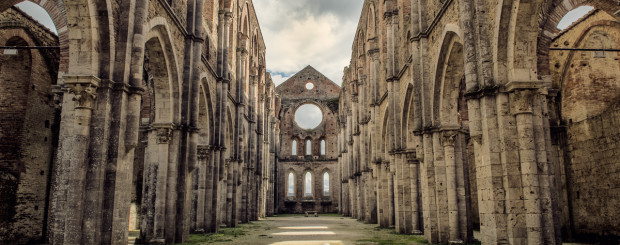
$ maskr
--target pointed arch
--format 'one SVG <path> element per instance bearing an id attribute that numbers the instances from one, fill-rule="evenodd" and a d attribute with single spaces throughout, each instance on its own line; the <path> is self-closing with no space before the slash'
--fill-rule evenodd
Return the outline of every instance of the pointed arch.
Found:
<path id="1" fill-rule="evenodd" d="M 329 169 L 325 169 L 323 172 L 322 177 L 323 181 L 322 182 L 322 196 L 325 197 L 330 197 L 331 193 L 330 189 L 331 187 L 330 173 Z"/>
<path id="2" fill-rule="evenodd" d="M 148 62 L 151 66 L 151 71 L 153 78 L 153 84 L 146 85 L 153 87 L 153 96 L 151 97 L 154 102 L 154 108 L 151 108 L 155 114 L 153 118 L 155 123 L 178 123 L 180 120 L 180 74 L 178 68 L 178 63 L 167 23 L 164 18 L 158 17 L 152 20 L 148 23 L 149 31 L 146 36 L 145 55 L 149 60 Z"/>
<path id="3" fill-rule="evenodd" d="M 293 169 L 289 169 L 287 172 L 286 183 L 286 197 L 289 198 L 295 198 L 296 196 L 296 175 L 294 170 Z"/>
<path id="4" fill-rule="evenodd" d="M 438 125 L 452 127 L 459 125 L 458 115 L 459 107 L 459 97 L 463 95 L 461 89 L 461 83 L 464 78 L 464 61 L 463 44 L 458 34 L 453 31 L 447 31 L 444 36 L 437 64 L 432 101 L 433 107 L 433 117 L 434 125 Z"/>
<path id="5" fill-rule="evenodd" d="M 303 196 L 306 197 L 314 197 L 314 193 L 313 189 L 314 183 L 312 171 L 309 169 L 307 169 L 304 174 L 303 181 L 304 191 Z"/>

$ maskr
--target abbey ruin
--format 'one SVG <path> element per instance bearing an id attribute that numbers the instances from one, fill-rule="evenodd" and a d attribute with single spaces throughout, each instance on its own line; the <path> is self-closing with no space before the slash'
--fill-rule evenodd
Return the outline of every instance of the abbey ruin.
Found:
<path id="1" fill-rule="evenodd" d="M 137 244 L 170 244 L 188 242 L 190 234 L 211 233 L 278 214 L 336 213 L 404 234 L 421 235 L 431 244 L 463 244 L 478 240 L 485 244 L 560 244 L 564 241 L 620 240 L 620 2 L 613 0 L 365 0 L 342 81 L 332 81 L 310 65 L 281 84 L 274 84 L 266 59 L 270 49 L 265 43 L 252 0 L 28 0 L 46 9 L 56 26 L 57 35 L 14 6 L 24 0 L 0 1 L 0 244 L 128 244 L 130 231 L 138 232 Z M 589 5 L 595 8 L 563 31 L 557 28 L 558 23 L 571 9 Z M 320 118 L 317 124 L 307 128 L 295 119 L 303 106 L 314 107 Z"/>

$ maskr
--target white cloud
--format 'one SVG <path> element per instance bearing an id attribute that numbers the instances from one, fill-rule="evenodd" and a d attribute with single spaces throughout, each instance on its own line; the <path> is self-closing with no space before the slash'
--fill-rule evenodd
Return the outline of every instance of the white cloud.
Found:
<path id="1" fill-rule="evenodd" d="M 255 0 L 254 3 L 267 48 L 267 65 L 272 74 L 273 81 L 278 85 L 292 75 L 310 64 L 336 83 L 341 84 L 343 68 L 350 62 L 351 48 L 363 1 L 355 0 L 297 0 L 293 1 L 285 0 Z"/>

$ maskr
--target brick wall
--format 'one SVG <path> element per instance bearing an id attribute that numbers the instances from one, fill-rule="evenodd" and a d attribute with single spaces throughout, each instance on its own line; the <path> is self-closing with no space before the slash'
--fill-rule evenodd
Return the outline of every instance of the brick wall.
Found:
<path id="1" fill-rule="evenodd" d="M 54 106 L 51 86 L 56 83 L 58 51 L 18 50 L 17 54 L 13 55 L 0 54 L 0 206 L 0 244 L 9 241 L 18 243 L 41 242 L 44 236 L 49 185 L 49 176 L 55 151 L 55 117 L 57 112 Z M 0 45 L 17 46 L 58 46 L 58 39 L 47 30 L 16 9 L 10 9 L 0 14 L 0 19 L 7 21 L 0 29 Z M 14 27 L 6 24 L 11 22 Z"/>

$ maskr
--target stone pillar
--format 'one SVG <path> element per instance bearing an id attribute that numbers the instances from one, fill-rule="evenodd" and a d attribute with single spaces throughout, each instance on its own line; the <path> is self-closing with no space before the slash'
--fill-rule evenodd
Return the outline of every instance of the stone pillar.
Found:
<path id="1" fill-rule="evenodd" d="M 544 242 L 543 237 L 543 232 L 541 198 L 541 190 L 539 169 L 536 157 L 536 149 L 534 130 L 532 115 L 532 101 L 534 97 L 533 91 L 529 90 L 518 90 L 514 92 L 513 100 L 514 102 L 514 113 L 516 118 L 518 137 L 519 137 L 518 144 L 521 174 L 525 212 L 525 220 L 528 244 L 541 244 Z"/>
<path id="2" fill-rule="evenodd" d="M 389 227 L 395 226 L 395 204 L 396 206 L 395 199 L 395 195 L 394 190 L 395 192 L 394 183 L 394 172 L 391 171 L 392 165 L 393 163 L 386 161 L 384 163 L 387 182 L 386 195 L 385 193 L 386 199 L 386 208 L 388 209 L 387 216 Z"/>
<path id="3" fill-rule="evenodd" d="M 84 208 L 82 199 L 85 191 L 84 187 L 88 163 L 88 150 L 90 142 L 90 130 L 92 111 L 96 96 L 96 90 L 99 85 L 100 79 L 93 76 L 71 76 L 67 75 L 63 77 L 65 93 L 63 97 L 63 105 L 61 127 L 58 152 L 58 164 L 55 173 L 55 182 L 53 187 L 50 216 L 50 227 L 49 242 L 56 244 L 77 244 L 82 243 L 82 219 Z"/>
<path id="4" fill-rule="evenodd" d="M 193 175 L 194 177 L 192 182 L 193 186 L 192 215 L 191 217 L 192 221 L 192 232 L 199 233 L 204 233 L 206 229 L 206 223 L 208 214 L 207 212 L 206 206 L 210 206 L 210 198 L 208 188 L 211 176 L 211 169 L 210 156 L 211 150 L 210 146 L 204 145 L 197 145 L 197 159 L 198 163 Z"/>
<path id="5" fill-rule="evenodd" d="M 169 124 L 154 124 L 149 133 L 149 142 L 146 150 L 145 159 L 145 166 L 143 194 L 141 236 L 143 241 L 147 243 L 165 243 L 165 227 L 166 199 L 169 161 L 170 157 L 169 154 L 173 125 Z"/>
<path id="6" fill-rule="evenodd" d="M 444 153 L 446 178 L 448 210 L 449 243 L 464 243 L 460 238 L 459 227 L 459 213 L 458 206 L 456 169 L 455 152 L 455 142 L 458 132 L 454 130 L 447 131 L 444 131 L 442 137 L 442 141 L 444 149 Z"/>
<path id="7" fill-rule="evenodd" d="M 435 175 L 434 155 L 433 148 L 433 136 L 431 132 L 425 132 L 423 135 L 423 158 L 421 172 L 423 204 L 424 228 L 424 233 L 426 240 L 430 243 L 439 243 L 439 232 L 437 212 L 436 186 Z"/>
<path id="8" fill-rule="evenodd" d="M 420 235 L 422 234 L 420 221 L 421 219 L 421 214 L 420 210 L 421 205 L 419 181 L 419 163 L 416 156 L 416 152 L 415 151 L 411 152 L 406 152 L 406 165 L 409 169 L 410 189 L 411 213 L 411 234 Z"/>
<path id="9" fill-rule="evenodd" d="M 218 227 L 217 218 L 218 213 L 217 209 L 218 197 L 219 169 L 218 165 L 219 156 L 221 153 L 218 148 L 213 147 L 212 157 L 208 161 L 209 165 L 206 191 L 206 195 L 208 199 L 205 206 L 205 232 L 209 232 L 212 233 L 216 232 Z"/>

